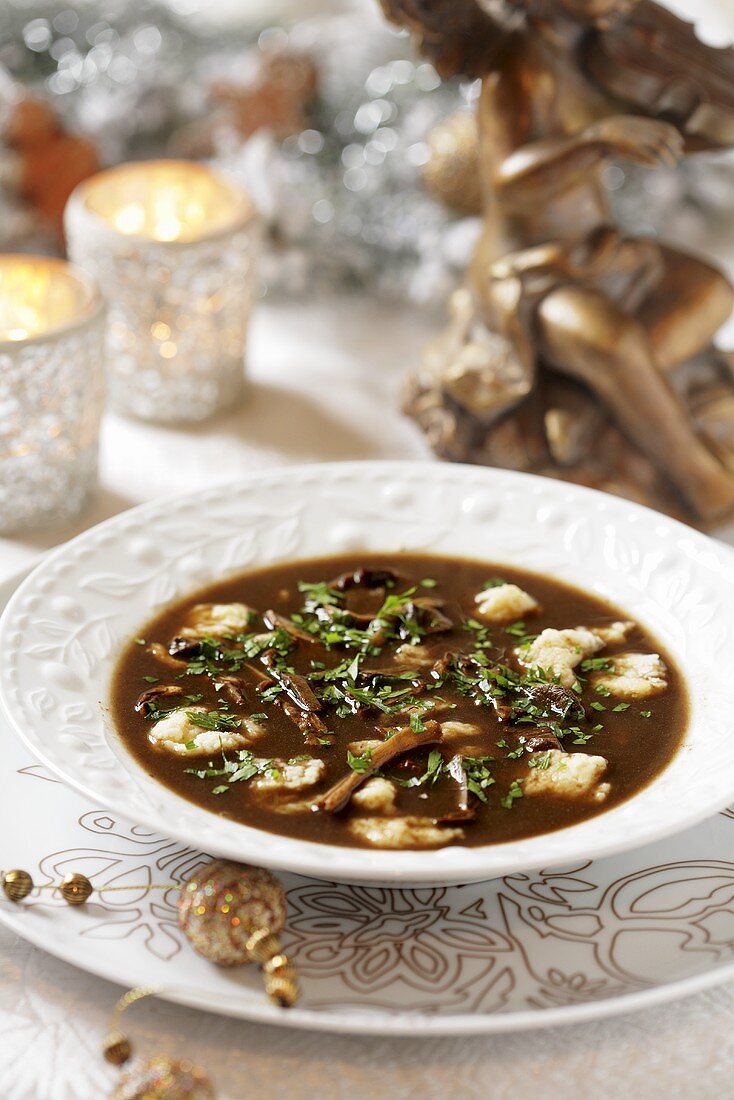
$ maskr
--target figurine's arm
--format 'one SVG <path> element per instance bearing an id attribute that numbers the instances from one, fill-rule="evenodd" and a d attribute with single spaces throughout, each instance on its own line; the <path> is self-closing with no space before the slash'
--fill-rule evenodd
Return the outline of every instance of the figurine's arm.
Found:
<path id="1" fill-rule="evenodd" d="M 550 196 L 570 187 L 592 167 L 604 159 L 617 158 L 650 167 L 661 165 L 673 167 L 683 153 L 683 140 L 678 130 L 667 122 L 630 115 L 607 118 L 591 125 L 575 137 L 548 138 L 522 145 L 503 159 L 494 172 L 493 186 L 502 192 L 506 202 L 515 199 L 524 204 L 530 199 Z"/>
<path id="2" fill-rule="evenodd" d="M 493 192 L 501 195 L 504 204 L 526 207 L 528 203 L 546 201 L 570 187 L 604 159 L 616 157 L 649 166 L 674 165 L 682 154 L 682 137 L 675 127 L 665 122 L 632 115 L 613 116 L 601 119 L 574 134 L 559 134 L 536 140 L 539 129 L 549 129 L 547 125 L 539 126 L 538 121 L 556 114 L 557 79 L 554 73 L 519 53 L 508 57 L 502 67 L 484 80 L 477 113 L 480 138 L 480 154 L 484 176 Z"/>

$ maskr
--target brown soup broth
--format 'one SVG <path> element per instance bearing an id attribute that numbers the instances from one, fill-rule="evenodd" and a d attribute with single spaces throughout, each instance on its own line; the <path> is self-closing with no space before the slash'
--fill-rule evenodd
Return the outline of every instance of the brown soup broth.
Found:
<path id="1" fill-rule="evenodd" d="M 487 624 L 487 660 L 519 668 L 513 653 L 524 631 L 534 636 L 547 627 L 597 626 L 632 617 L 595 596 L 545 576 L 502 565 L 429 555 L 362 553 L 280 564 L 218 582 L 167 608 L 140 631 L 142 638 L 129 643 L 122 654 L 112 684 L 113 719 L 126 746 L 147 773 L 181 796 L 214 813 L 270 832 L 336 845 L 363 846 L 347 828 L 352 806 L 338 812 L 277 813 L 248 780 L 227 784 L 227 778 L 200 778 L 186 770 L 221 763 L 221 755 L 191 759 L 153 747 L 148 739 L 154 721 L 144 711 L 136 714 L 135 704 L 154 678 L 161 684 L 179 685 L 187 694 L 201 697 L 195 705 L 243 715 L 267 713 L 264 736 L 250 747 L 255 757 L 287 760 L 305 755 L 322 759 L 326 770 L 316 787 L 298 796 L 311 802 L 350 771 L 346 748 L 352 742 L 384 737 L 390 718 L 373 709 L 337 718 L 334 706 L 325 704 L 320 714 L 334 743 L 305 745 L 303 733 L 275 702 L 264 704 L 257 689 L 264 672 L 259 656 L 243 664 L 236 674 L 245 684 L 245 705 L 227 704 L 207 674 L 188 675 L 185 660 L 168 666 L 149 652 L 150 642 L 169 646 L 194 604 L 241 602 L 260 612 L 270 609 L 290 618 L 305 604 L 298 582 L 323 582 L 361 567 L 393 570 L 401 576 L 395 593 L 416 584 L 417 594 L 437 597 L 455 627 L 422 639 L 436 655 L 473 651 L 479 634 L 463 625 L 477 616 L 474 596 L 490 578 L 500 577 L 533 595 L 542 609 L 524 617 L 524 626 Z M 667 666 L 668 686 L 664 693 L 615 710 L 619 700 L 598 695 L 582 673 L 580 696 L 587 718 L 567 718 L 562 725 L 582 731 L 563 736 L 563 750 L 601 755 L 608 761 L 609 796 L 601 803 L 550 796 L 506 798 L 514 780 L 528 775 L 528 754 L 522 752 L 522 739 L 538 732 L 533 726 L 501 721 L 491 705 L 479 705 L 448 680 L 431 690 L 453 708 L 435 717 L 481 725 L 482 735 L 472 753 L 495 758 L 488 766 L 494 782 L 484 790 L 486 801 L 473 797 L 474 820 L 466 824 L 461 845 L 478 846 L 523 838 L 568 826 L 611 808 L 639 791 L 666 767 L 681 744 L 688 716 L 686 689 L 675 663 L 654 638 L 637 625 L 623 643 L 604 648 L 604 658 L 618 652 L 659 653 Z M 448 777 L 407 787 L 404 782 L 425 772 L 431 746 L 416 749 L 386 767 L 383 774 L 404 780 L 397 793 L 399 813 L 440 818 L 456 809 L 456 784 Z M 287 656 L 288 665 L 304 676 L 313 671 L 312 661 L 332 668 L 359 651 L 317 643 L 298 642 Z M 381 605 L 386 592 L 351 591 L 347 605 L 367 617 Z M 378 665 L 394 652 L 397 641 L 377 655 L 363 657 L 364 665 Z M 159 700 L 160 709 L 188 705 L 175 698 Z M 267 629 L 259 618 L 248 630 L 261 633 Z M 452 751 L 440 748 L 447 760 Z"/>

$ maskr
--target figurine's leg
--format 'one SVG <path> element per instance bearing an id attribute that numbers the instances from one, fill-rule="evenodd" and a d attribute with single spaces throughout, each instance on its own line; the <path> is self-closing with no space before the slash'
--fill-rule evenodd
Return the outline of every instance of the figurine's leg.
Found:
<path id="1" fill-rule="evenodd" d="M 683 408 L 655 365 L 645 331 L 639 323 L 625 314 L 611 301 L 597 291 L 568 284 L 551 292 L 539 305 L 536 316 L 541 353 L 555 368 L 584 382 L 599 396 L 628 436 L 671 480 L 697 513 L 704 517 L 713 517 L 734 508 L 734 479 L 717 461 L 696 435 Z"/>
<path id="2" fill-rule="evenodd" d="M 734 290 L 724 275 L 713 266 L 695 257 L 664 247 L 661 251 L 664 264 L 664 272 L 659 283 L 641 305 L 636 315 L 647 334 L 654 359 L 660 369 L 667 370 L 687 360 L 708 346 L 717 330 L 726 320 L 734 307 Z"/>

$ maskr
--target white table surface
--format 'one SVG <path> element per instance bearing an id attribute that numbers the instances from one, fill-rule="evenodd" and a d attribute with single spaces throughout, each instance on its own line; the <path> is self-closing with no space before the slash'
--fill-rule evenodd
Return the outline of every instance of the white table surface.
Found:
<path id="1" fill-rule="evenodd" d="M 730 1100 L 734 1095 L 734 984 L 665 1007 L 583 1026 L 491 1038 L 389 1039 L 321 1035 L 233 1021 L 161 1002 L 138 1006 L 130 1025 L 141 1051 L 162 1051 L 197 1058 L 217 1081 L 219 1100 L 272 1097 L 370 1100 L 374 1097 L 430 1100 L 461 1095 L 492 1100 L 587 1100 Z M 272 464 L 351 458 L 428 457 L 419 433 L 396 410 L 402 369 L 414 361 L 431 328 L 428 318 L 352 298 L 328 305 L 262 305 L 257 313 L 251 340 L 250 398 L 240 411 L 192 431 L 150 426 L 109 416 L 103 427 L 100 492 L 76 525 L 0 542 L 0 576 L 30 563 L 37 553 L 129 506 L 159 495 L 204 485 Z M 103 1100 L 116 1077 L 98 1054 L 107 1016 L 120 990 L 59 961 L 0 929 L 0 1097 L 4 1100 Z M 12 859 L 12 836 L 0 841 L 0 864 Z"/>

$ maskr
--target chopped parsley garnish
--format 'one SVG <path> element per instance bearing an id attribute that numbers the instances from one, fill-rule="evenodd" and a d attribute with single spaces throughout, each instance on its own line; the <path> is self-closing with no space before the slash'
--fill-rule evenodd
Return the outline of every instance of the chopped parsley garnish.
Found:
<path id="1" fill-rule="evenodd" d="M 514 778 L 505 796 L 500 801 L 500 805 L 505 809 L 512 809 L 515 801 L 523 797 L 523 792 L 520 780 Z"/>
<path id="2" fill-rule="evenodd" d="M 518 639 L 521 648 L 527 648 L 535 639 L 539 635 L 526 632 L 526 625 L 524 621 L 518 621 L 505 627 L 504 632 Z"/>
<path id="3" fill-rule="evenodd" d="M 614 668 L 613 661 L 608 658 L 602 657 L 595 657 L 586 659 L 581 662 L 581 670 L 583 673 L 601 671 L 613 671 Z"/>
<path id="4" fill-rule="evenodd" d="M 221 794 L 233 783 L 249 780 L 257 776 L 271 775 L 277 778 L 281 775 L 277 765 L 273 760 L 257 758 L 247 749 L 241 749 L 230 756 L 222 752 L 222 762 L 220 766 L 216 766 L 210 760 L 207 767 L 202 769 L 189 768 L 185 770 L 186 774 L 190 774 L 202 779 L 220 778 L 227 777 L 227 784 L 214 789 L 212 793 Z"/>
<path id="5" fill-rule="evenodd" d="M 652 711 L 648 710 L 638 712 L 640 713 L 640 717 L 645 718 L 650 718 L 652 715 Z"/>
<path id="6" fill-rule="evenodd" d="M 353 753 L 347 749 L 347 763 L 351 770 L 358 772 L 366 771 L 371 767 L 372 755 L 371 749 L 367 749 L 363 754 L 359 755 Z"/>
<path id="7" fill-rule="evenodd" d="M 624 702 L 620 702 L 613 707 L 612 710 L 614 713 L 618 713 L 623 712 L 629 709 L 631 704 Z"/>
<path id="8" fill-rule="evenodd" d="M 341 594 L 332 588 L 325 582 L 298 582 L 298 591 L 305 595 L 304 610 L 313 611 L 320 608 L 340 605 Z"/>
<path id="9" fill-rule="evenodd" d="M 494 761 L 493 756 L 480 756 L 478 757 L 464 757 L 462 763 L 467 779 L 467 789 L 484 803 L 488 802 L 486 791 L 495 781 L 491 774 L 490 766 Z"/>
<path id="10" fill-rule="evenodd" d="M 187 716 L 193 724 L 205 730 L 221 732 L 232 732 L 241 726 L 242 720 L 234 715 L 215 710 L 205 711 L 192 711 L 186 711 Z"/>

